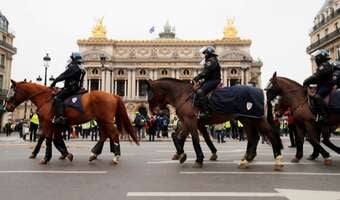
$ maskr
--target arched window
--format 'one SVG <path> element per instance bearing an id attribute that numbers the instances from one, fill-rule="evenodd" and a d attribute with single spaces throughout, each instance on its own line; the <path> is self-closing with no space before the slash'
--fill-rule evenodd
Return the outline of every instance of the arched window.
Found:
<path id="1" fill-rule="evenodd" d="M 124 75 L 124 70 L 119 70 L 118 73 L 118 75 Z"/>
<path id="2" fill-rule="evenodd" d="M 140 70 L 140 75 L 146 75 L 146 71 L 143 69 Z"/>
<path id="3" fill-rule="evenodd" d="M 232 69 L 231 72 L 232 75 L 236 75 L 237 74 L 237 70 L 236 69 Z"/>
<path id="4" fill-rule="evenodd" d="M 163 69 L 161 72 L 162 75 L 167 75 L 168 73 L 166 69 Z"/>
<path id="5" fill-rule="evenodd" d="M 189 75 L 190 73 L 188 69 L 185 69 L 183 72 L 184 75 Z"/>

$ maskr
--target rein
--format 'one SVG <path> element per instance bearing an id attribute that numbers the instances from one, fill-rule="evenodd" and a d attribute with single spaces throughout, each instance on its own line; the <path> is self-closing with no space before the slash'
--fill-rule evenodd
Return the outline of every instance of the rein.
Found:
<path id="1" fill-rule="evenodd" d="M 41 91 L 40 91 L 29 96 L 23 100 L 23 102 L 29 100 L 34 97 L 42 94 L 51 90 L 47 89 L 46 89 Z M 41 107 L 43 107 L 46 103 L 50 101 L 51 98 L 49 98 L 41 105 L 43 106 L 37 107 L 37 111 L 39 111 Z M 20 93 L 24 93 L 25 92 L 16 89 L 16 92 Z"/>
<path id="2" fill-rule="evenodd" d="M 305 97 L 303 102 L 302 102 L 295 107 L 296 108 L 290 108 L 292 109 L 291 112 L 293 114 L 306 103 L 308 102 L 308 98 L 306 97 Z M 285 93 L 288 94 L 290 94 L 299 90 L 301 88 L 297 87 L 286 91 Z M 281 88 L 278 83 L 276 83 L 279 88 Z"/>

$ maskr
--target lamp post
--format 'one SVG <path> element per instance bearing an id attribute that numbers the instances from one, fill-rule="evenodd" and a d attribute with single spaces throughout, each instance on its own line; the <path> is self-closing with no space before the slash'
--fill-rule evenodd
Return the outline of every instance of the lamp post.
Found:
<path id="1" fill-rule="evenodd" d="M 44 67 L 44 84 L 46 87 L 47 83 L 47 70 L 49 66 L 49 62 L 51 61 L 51 58 L 50 58 L 48 53 L 45 53 L 47 54 L 43 57 L 44 65 L 43 63 Z M 43 80 L 41 76 L 39 74 L 38 77 L 35 79 L 39 82 Z M 51 74 L 51 78 L 50 76 L 49 81 L 54 81 L 55 79 Z"/>
<path id="2" fill-rule="evenodd" d="M 45 71 L 45 77 L 44 84 L 46 87 L 47 83 L 47 68 L 49 67 L 49 63 L 51 60 L 51 59 L 48 54 L 47 52 L 46 54 L 43 58 Z"/>
<path id="3" fill-rule="evenodd" d="M 249 68 L 248 61 L 246 57 L 247 56 L 243 56 L 243 59 L 241 61 L 241 69 L 243 72 L 243 84 L 245 85 L 247 84 L 247 80 L 246 73 Z"/>

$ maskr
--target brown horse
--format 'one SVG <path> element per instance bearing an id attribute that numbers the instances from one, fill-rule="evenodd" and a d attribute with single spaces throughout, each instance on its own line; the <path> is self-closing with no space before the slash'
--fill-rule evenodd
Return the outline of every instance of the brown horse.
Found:
<path id="1" fill-rule="evenodd" d="M 309 141 L 316 150 L 321 153 L 324 158 L 324 164 L 329 166 L 332 162 L 329 154 L 320 144 L 318 140 L 318 128 L 316 123 L 314 114 L 311 111 L 308 102 L 307 96 L 304 87 L 298 83 L 287 78 L 281 77 L 277 77 L 275 72 L 270 80 L 268 86 L 265 88 L 268 101 L 275 99 L 277 96 L 281 96 L 280 103 L 282 107 L 291 106 L 291 111 L 295 120 L 297 131 L 297 135 L 296 142 L 297 150 L 295 158 L 293 158 L 292 162 L 298 162 L 302 158 L 303 154 L 303 144 L 305 130 L 309 137 Z M 328 121 L 331 124 L 335 125 L 340 123 L 340 114 L 330 114 Z"/>
<path id="2" fill-rule="evenodd" d="M 205 135 L 207 131 L 204 125 L 208 123 L 197 120 L 197 117 L 199 110 L 193 106 L 192 102 L 193 86 L 188 82 L 170 78 L 163 78 L 158 80 L 152 81 L 151 80 L 147 81 L 148 85 L 148 99 L 150 111 L 154 113 L 159 109 L 164 109 L 168 103 L 176 109 L 176 113 L 182 123 L 182 131 L 181 138 L 179 138 L 181 158 L 185 156 L 183 148 L 184 138 L 189 134 L 191 134 L 195 152 L 196 154 L 196 161 L 194 167 L 202 167 L 204 156 L 199 143 L 199 139 L 198 130 Z M 259 133 L 266 135 L 272 144 L 275 161 L 275 169 L 280 170 L 283 166 L 281 152 L 282 144 L 278 134 L 274 134 L 273 130 L 265 117 L 257 118 L 240 117 L 236 113 L 222 114 L 213 113 L 209 124 L 215 124 L 222 123 L 231 119 L 238 118 L 243 124 L 248 137 L 248 141 L 247 150 L 245 155 L 241 162 L 241 167 L 247 166 L 249 161 L 252 161 L 256 155 L 256 150 L 259 137 Z"/>
<path id="3" fill-rule="evenodd" d="M 96 118 L 101 134 L 100 140 L 104 140 L 108 137 L 115 141 L 117 133 L 114 128 L 115 123 L 119 132 L 120 132 L 124 129 L 131 137 L 136 144 L 138 144 L 138 142 L 135 131 L 129 119 L 124 103 L 120 97 L 103 92 L 97 91 L 83 94 L 81 97 L 81 102 L 84 112 L 82 113 L 72 108 L 67 107 L 65 110 L 65 116 L 67 117 L 69 125 L 81 124 Z M 52 158 L 52 138 L 61 138 L 60 136 L 61 128 L 53 124 L 52 121 L 54 116 L 53 101 L 55 90 L 38 84 L 26 82 L 16 82 L 11 79 L 12 85 L 6 98 L 6 111 L 13 111 L 18 105 L 27 100 L 29 100 L 36 106 L 43 134 L 46 139 L 46 151 L 44 159 L 40 163 L 45 164 Z"/>

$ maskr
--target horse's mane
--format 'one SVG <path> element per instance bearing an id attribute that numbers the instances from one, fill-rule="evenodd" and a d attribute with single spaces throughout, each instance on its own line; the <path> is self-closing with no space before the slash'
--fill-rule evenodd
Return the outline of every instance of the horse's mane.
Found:
<path id="1" fill-rule="evenodd" d="M 288 82 L 290 82 L 296 85 L 296 86 L 303 87 L 301 84 L 291 79 L 284 77 L 276 77 L 282 79 Z"/>
<path id="2" fill-rule="evenodd" d="M 189 83 L 185 80 L 182 80 L 174 78 L 167 77 L 165 78 L 161 78 L 157 80 L 161 81 L 165 80 L 163 81 L 171 81 L 179 83 L 184 83 L 188 84 Z"/>

